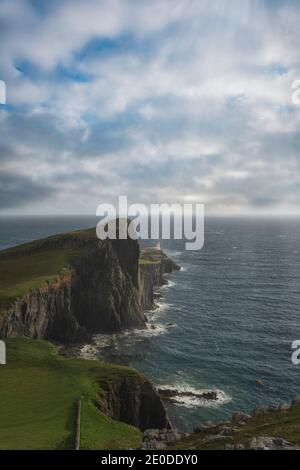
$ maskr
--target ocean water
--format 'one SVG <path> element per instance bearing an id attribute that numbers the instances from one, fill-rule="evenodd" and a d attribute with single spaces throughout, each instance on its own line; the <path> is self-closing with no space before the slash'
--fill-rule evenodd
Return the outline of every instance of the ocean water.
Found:
<path id="1" fill-rule="evenodd" d="M 85 346 L 80 353 L 84 356 L 100 358 L 132 366 L 146 374 L 155 385 L 191 391 L 217 390 L 219 400 L 215 402 L 187 397 L 181 399 L 181 403 L 166 405 L 173 424 L 183 430 L 190 430 L 201 421 L 226 419 L 236 410 L 249 411 L 258 405 L 276 405 L 290 400 L 300 393 L 300 368 L 291 363 L 291 343 L 300 338 L 300 219 L 223 219 L 207 218 L 206 223 L 204 249 L 198 252 L 186 252 L 181 242 L 163 242 L 162 247 L 183 269 L 169 276 L 169 284 L 160 289 L 159 308 L 153 312 L 147 312 L 150 324 L 146 330 L 129 331 L 119 335 L 97 335 L 94 344 Z M 55 217 L 51 218 L 0 218 L 0 249 L 55 233 L 92 226 L 95 221 L 93 217 Z"/>

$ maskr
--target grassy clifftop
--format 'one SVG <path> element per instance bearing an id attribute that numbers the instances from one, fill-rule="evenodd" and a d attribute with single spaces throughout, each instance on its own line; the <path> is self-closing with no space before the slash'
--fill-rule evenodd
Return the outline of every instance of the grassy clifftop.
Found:
<path id="1" fill-rule="evenodd" d="M 52 236 L 44 239 L 35 241 L 1 251 L 0 254 L 0 310 L 9 306 L 17 298 L 23 295 L 29 291 L 40 287 L 48 281 L 51 281 L 64 271 L 70 269 L 80 252 L 83 248 L 83 244 L 88 240 L 96 240 L 95 228 L 80 231 Z"/>
<path id="2" fill-rule="evenodd" d="M 123 377 L 142 380 L 137 372 L 125 367 L 120 367 L 93 361 L 74 359 L 66 359 L 59 356 L 53 346 L 49 343 L 44 341 L 21 338 L 15 338 L 7 341 L 7 365 L 0 366 L 0 449 L 74 449 L 76 410 L 76 402 L 82 395 L 81 436 L 81 449 L 118 449 L 135 448 L 139 446 L 141 441 L 141 432 L 136 428 L 120 422 L 113 420 L 98 410 L 95 404 L 101 393 L 101 384 L 118 380 Z"/>

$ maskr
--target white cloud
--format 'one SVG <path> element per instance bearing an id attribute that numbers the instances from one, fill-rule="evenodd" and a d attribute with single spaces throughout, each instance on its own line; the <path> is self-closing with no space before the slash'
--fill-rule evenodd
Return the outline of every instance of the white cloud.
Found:
<path id="1" fill-rule="evenodd" d="M 0 58 L 0 68 L 7 83 L 9 103 L 25 108 L 15 115 L 0 114 L 0 124 L 5 133 L 2 168 L 36 180 L 41 179 L 55 188 L 57 197 L 51 193 L 54 208 L 58 199 L 62 211 L 72 210 L 74 197 L 80 198 L 80 210 L 93 212 L 101 197 L 108 198 L 122 191 L 134 194 L 135 190 L 143 188 L 143 198 L 156 200 L 198 198 L 206 201 L 210 209 L 231 211 L 278 210 L 281 206 L 273 194 L 280 193 L 292 210 L 299 206 L 300 192 L 290 196 L 300 178 L 298 165 L 300 109 L 291 106 L 291 84 L 300 74 L 298 47 L 300 34 L 297 22 L 300 6 L 288 0 L 279 3 L 259 0 L 217 0 L 213 1 L 175 0 L 137 0 L 53 0 L 44 13 L 36 10 L 28 0 L 5 0 L 0 5 L 0 18 L 7 25 L 0 34 L 3 53 Z M 94 39 L 110 40 L 105 53 L 92 48 L 88 55 L 81 51 Z M 68 79 L 61 72 L 62 67 L 68 71 L 89 78 L 84 81 Z M 36 205 L 36 211 L 47 206 L 42 202 Z M 291 190 L 291 174 L 294 182 Z"/>

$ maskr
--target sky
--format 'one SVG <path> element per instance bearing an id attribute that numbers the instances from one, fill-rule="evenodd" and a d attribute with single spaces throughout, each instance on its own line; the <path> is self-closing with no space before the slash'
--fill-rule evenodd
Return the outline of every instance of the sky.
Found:
<path id="1" fill-rule="evenodd" d="M 228 215 L 251 214 L 300 214 L 300 106 L 292 103 L 292 82 L 300 79 L 300 2 L 292 0 L 20 0 L 0 0 L 0 79 L 6 83 L 7 103 L 0 106 L 0 214 L 94 214 L 99 203 L 116 203 L 118 195 L 127 195 L 130 203 L 204 203 L 208 214 Z"/>

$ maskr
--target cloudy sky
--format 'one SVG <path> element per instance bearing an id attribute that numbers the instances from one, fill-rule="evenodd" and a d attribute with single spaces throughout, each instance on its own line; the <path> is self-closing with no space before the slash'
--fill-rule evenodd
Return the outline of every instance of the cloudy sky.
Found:
<path id="1" fill-rule="evenodd" d="M 300 213 L 300 107 L 291 103 L 292 82 L 300 77 L 300 2 L 290 0 L 0 0 L 0 78 L 7 83 L 7 104 L 0 107 L 0 213 L 9 214 L 94 214 L 99 203 L 116 201 L 118 195 L 128 195 L 130 202 L 152 203 L 165 202 L 205 202 L 207 212 L 221 214 Z"/>

